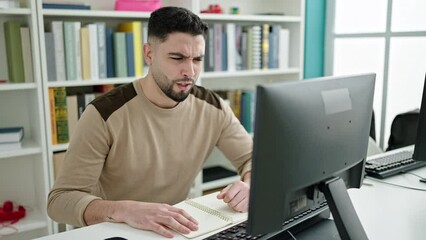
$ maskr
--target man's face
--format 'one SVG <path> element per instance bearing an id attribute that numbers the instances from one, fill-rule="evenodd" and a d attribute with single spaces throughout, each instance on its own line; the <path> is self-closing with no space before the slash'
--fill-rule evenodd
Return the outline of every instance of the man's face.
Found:
<path id="1" fill-rule="evenodd" d="M 185 33 L 171 33 L 165 42 L 154 41 L 150 43 L 152 51 L 151 56 L 147 61 L 150 61 L 150 69 L 153 78 L 159 87 L 165 95 L 176 102 L 180 102 L 186 99 L 189 94 L 190 89 L 192 88 L 199 76 L 202 66 L 205 48 L 205 41 L 202 35 L 193 36 Z"/>

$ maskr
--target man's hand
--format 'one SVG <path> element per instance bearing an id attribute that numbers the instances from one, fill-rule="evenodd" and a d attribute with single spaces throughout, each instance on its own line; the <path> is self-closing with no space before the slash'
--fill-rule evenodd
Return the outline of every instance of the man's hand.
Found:
<path id="1" fill-rule="evenodd" d="M 92 224 L 97 223 L 88 221 L 88 219 L 95 209 L 105 209 L 104 206 L 99 206 L 105 204 L 113 204 L 115 209 L 111 215 L 107 214 L 106 221 L 113 222 L 123 222 L 134 228 L 153 231 L 165 237 L 170 238 L 174 237 L 172 229 L 178 232 L 185 234 L 198 230 L 198 222 L 186 212 L 183 210 L 166 204 L 131 201 L 119 201 L 112 203 L 111 201 L 93 200 L 89 205 L 85 212 L 85 219 L 88 224 Z"/>
<path id="2" fill-rule="evenodd" d="M 239 181 L 227 186 L 218 194 L 217 198 L 219 199 L 223 199 L 224 202 L 228 204 L 228 206 L 229 206 L 236 211 L 241 212 L 246 212 L 248 211 L 250 183 L 250 173 L 246 173 L 244 177 L 244 181 Z"/>

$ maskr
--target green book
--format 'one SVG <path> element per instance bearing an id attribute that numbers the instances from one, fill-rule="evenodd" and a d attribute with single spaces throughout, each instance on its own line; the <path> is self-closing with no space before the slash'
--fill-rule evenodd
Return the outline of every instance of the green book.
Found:
<path id="1" fill-rule="evenodd" d="M 4 30 L 6 50 L 9 79 L 9 82 L 18 83 L 25 82 L 24 69 L 22 51 L 21 40 L 20 23 L 17 21 L 11 20 L 13 21 L 8 21 L 4 23 Z"/>
<path id="2" fill-rule="evenodd" d="M 127 64 L 126 43 L 126 33 L 124 32 L 115 32 L 114 35 L 114 65 L 116 77 L 126 77 L 128 76 L 127 71 Z"/>
<path id="3" fill-rule="evenodd" d="M 69 141 L 68 115 L 66 95 L 66 88 L 64 87 L 58 87 L 54 89 L 55 112 L 56 125 L 57 137 L 57 143 L 61 144 L 62 143 L 68 143 Z"/>

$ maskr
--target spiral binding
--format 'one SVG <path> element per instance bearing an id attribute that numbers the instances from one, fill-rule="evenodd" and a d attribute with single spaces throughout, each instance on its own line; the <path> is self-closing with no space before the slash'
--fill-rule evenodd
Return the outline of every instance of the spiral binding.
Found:
<path id="1" fill-rule="evenodd" d="M 191 200 L 186 200 L 185 202 L 192 206 L 205 212 L 215 216 L 225 221 L 233 223 L 231 222 L 233 222 L 232 218 L 228 217 L 229 216 L 224 215 L 219 211 L 215 210 L 203 205 Z"/>

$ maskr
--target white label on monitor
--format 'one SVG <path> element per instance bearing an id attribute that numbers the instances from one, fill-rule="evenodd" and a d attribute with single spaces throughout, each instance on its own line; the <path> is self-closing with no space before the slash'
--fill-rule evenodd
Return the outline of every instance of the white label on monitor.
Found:
<path id="1" fill-rule="evenodd" d="M 350 110 L 352 109 L 352 105 L 349 91 L 346 87 L 341 89 L 337 89 L 324 91 L 321 92 L 323 101 L 324 103 L 325 110 L 325 114 L 333 114 Z"/>

